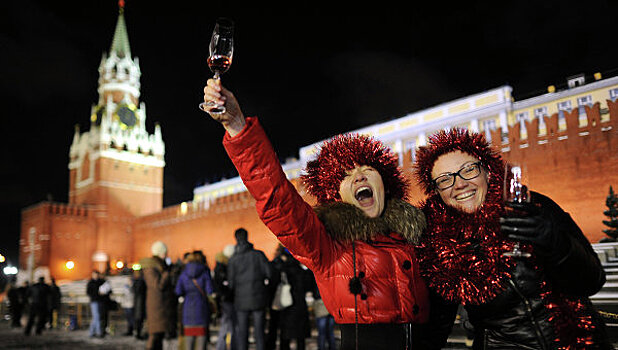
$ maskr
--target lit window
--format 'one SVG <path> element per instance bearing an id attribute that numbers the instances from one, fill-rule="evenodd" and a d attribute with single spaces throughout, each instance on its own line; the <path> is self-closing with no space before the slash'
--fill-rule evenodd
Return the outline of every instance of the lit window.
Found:
<path id="1" fill-rule="evenodd" d="M 564 113 L 565 111 L 570 113 L 572 109 L 571 101 L 567 99 L 567 101 L 560 102 L 557 104 L 559 112 L 558 113 L 559 117 L 558 120 L 559 124 L 559 128 L 564 130 L 564 126 L 566 125 L 565 117 Z"/>
<path id="2" fill-rule="evenodd" d="M 494 119 L 488 119 L 483 121 L 482 122 L 483 130 L 487 141 L 490 142 L 492 141 L 491 135 L 491 131 L 496 129 L 496 120 Z"/>
<path id="3" fill-rule="evenodd" d="M 610 99 L 615 102 L 618 97 L 618 88 L 614 88 L 614 89 L 609 90 Z"/>
<path id="4" fill-rule="evenodd" d="M 516 121 L 520 123 L 522 126 L 523 128 L 524 124 L 525 126 L 524 121 L 529 121 L 529 112 L 527 111 L 523 112 L 521 112 L 516 114 Z"/>
<path id="5" fill-rule="evenodd" d="M 565 100 L 567 101 L 559 102 L 557 106 L 559 111 L 565 111 L 570 112 L 572 108 L 571 101 L 569 100 Z"/>
<path id="6" fill-rule="evenodd" d="M 547 108 L 545 105 L 544 107 L 540 107 L 535 109 L 534 112 L 534 117 L 539 120 L 539 130 L 544 129 L 545 129 L 545 126 L 544 117 L 549 115 L 548 114 Z"/>
<path id="7" fill-rule="evenodd" d="M 587 106 L 591 107 L 593 104 L 591 95 L 587 95 L 587 96 L 580 97 L 577 99 L 579 112 L 580 115 L 585 115 L 585 106 Z"/>
<path id="8" fill-rule="evenodd" d="M 417 143 L 413 140 L 410 140 L 405 143 L 405 148 L 406 152 L 408 149 L 410 152 L 410 160 L 411 162 L 415 162 L 416 144 Z"/>

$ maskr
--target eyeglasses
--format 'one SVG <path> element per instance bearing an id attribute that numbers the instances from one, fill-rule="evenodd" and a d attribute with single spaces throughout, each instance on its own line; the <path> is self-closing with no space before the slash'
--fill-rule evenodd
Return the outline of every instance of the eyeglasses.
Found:
<path id="1" fill-rule="evenodd" d="M 437 189 L 444 190 L 453 186 L 455 182 L 457 176 L 465 180 L 470 180 L 475 178 L 479 176 L 481 172 L 481 162 L 475 162 L 477 163 L 470 164 L 463 167 L 458 171 L 454 173 L 450 173 L 442 175 L 433 180 L 433 182 Z"/>

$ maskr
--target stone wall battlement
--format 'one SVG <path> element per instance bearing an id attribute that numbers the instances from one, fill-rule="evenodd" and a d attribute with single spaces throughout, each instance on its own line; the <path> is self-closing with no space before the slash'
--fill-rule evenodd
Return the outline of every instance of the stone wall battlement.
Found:
<path id="1" fill-rule="evenodd" d="M 494 145 L 504 152 L 531 152 L 544 145 L 553 145 L 567 140 L 568 147 L 578 147 L 595 146 L 596 142 L 586 142 L 584 138 L 588 137 L 594 139 L 601 137 L 609 142 L 611 135 L 615 135 L 618 130 L 618 102 L 607 100 L 607 109 L 602 109 L 599 101 L 590 106 L 585 106 L 586 118 L 586 123 L 580 123 L 579 112 L 578 108 L 569 111 L 563 111 L 566 127 L 561 130 L 559 121 L 560 117 L 558 113 L 544 117 L 545 132 L 540 134 L 539 119 L 528 120 L 524 121 L 525 130 L 521 129 L 522 124 L 518 123 L 508 127 L 506 133 L 501 127 L 491 131 L 491 135 Z M 609 114 L 609 119 L 603 120 L 602 116 Z M 521 138 L 525 131 L 526 138 Z"/>

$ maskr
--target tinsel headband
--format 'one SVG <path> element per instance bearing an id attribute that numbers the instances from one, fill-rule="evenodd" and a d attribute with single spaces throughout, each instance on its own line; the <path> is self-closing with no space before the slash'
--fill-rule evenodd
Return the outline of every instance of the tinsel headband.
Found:
<path id="1" fill-rule="evenodd" d="M 377 170 L 381 175 L 384 185 L 386 196 L 389 198 L 406 199 L 409 182 L 403 175 L 400 169 L 397 157 L 381 142 L 368 136 L 356 134 L 343 134 L 335 137 L 323 143 L 316 159 L 308 162 L 305 170 L 306 174 L 301 177 L 308 192 L 317 198 L 318 203 L 322 204 L 341 200 L 339 193 L 339 187 L 341 182 L 345 177 L 347 171 L 363 165 L 370 166 Z"/>
<path id="2" fill-rule="evenodd" d="M 448 130 L 442 130 L 428 137 L 428 145 L 419 147 L 416 152 L 415 174 L 419 184 L 421 185 L 427 195 L 431 195 L 435 194 L 431 173 L 435 162 L 440 156 L 458 150 L 467 153 L 478 159 L 487 170 L 490 175 L 491 181 L 501 185 L 504 174 L 504 162 L 500 154 L 492 149 L 482 134 L 465 130 L 460 128 L 455 128 Z"/>

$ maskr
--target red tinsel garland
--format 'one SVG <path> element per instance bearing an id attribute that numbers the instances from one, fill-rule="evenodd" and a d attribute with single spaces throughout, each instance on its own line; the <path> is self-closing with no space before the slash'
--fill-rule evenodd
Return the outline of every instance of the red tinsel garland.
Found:
<path id="1" fill-rule="evenodd" d="M 429 227 L 420 247 L 420 261 L 423 273 L 428 279 L 430 287 L 435 290 L 446 300 L 457 303 L 479 305 L 492 300 L 506 288 L 504 281 L 511 277 L 510 272 L 517 263 L 512 259 L 501 254 L 513 249 L 513 242 L 502 239 L 498 220 L 503 209 L 499 204 L 487 204 L 476 214 L 466 214 L 444 205 L 442 201 L 436 198 L 430 198 L 424 207 Z"/>
<path id="2" fill-rule="evenodd" d="M 485 205 L 477 214 L 465 214 L 446 206 L 435 198 L 430 198 L 424 207 L 428 222 L 428 230 L 421 242 L 418 255 L 422 272 L 430 287 L 446 300 L 465 305 L 477 305 L 489 302 L 506 289 L 505 281 L 512 277 L 510 272 L 517 263 L 513 258 L 501 255 L 505 252 L 512 250 L 514 242 L 501 237 L 498 221 L 494 218 L 501 212 L 500 205 Z M 564 294 L 552 288 L 546 279 L 541 282 L 541 297 L 551 316 L 549 320 L 555 328 L 557 349 L 587 349 L 594 343 L 592 334 L 595 327 L 585 305 L 581 299 Z M 533 256 L 528 263 L 543 276 L 543 272 Z M 522 249 L 531 253 L 531 247 L 525 244 Z"/>

